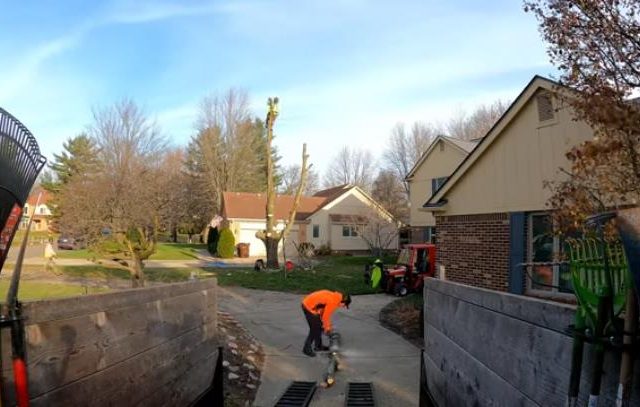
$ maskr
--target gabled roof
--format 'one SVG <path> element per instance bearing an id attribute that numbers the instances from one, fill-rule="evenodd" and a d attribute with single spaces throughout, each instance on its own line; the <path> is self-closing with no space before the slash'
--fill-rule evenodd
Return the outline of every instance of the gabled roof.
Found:
<path id="1" fill-rule="evenodd" d="M 482 139 L 480 138 L 469 140 L 464 140 L 449 136 L 443 136 L 444 138 L 453 143 L 464 150 L 468 153 L 470 153 L 480 141 Z"/>
<path id="2" fill-rule="evenodd" d="M 225 218 L 248 219 L 265 219 L 266 213 L 266 193 L 223 192 L 223 215 Z M 327 198 L 311 196 L 313 197 L 302 196 L 296 214 L 295 220 L 303 220 L 325 205 Z M 275 203 L 275 215 L 276 219 L 287 219 L 293 205 L 295 197 L 290 195 L 277 195 Z"/>
<path id="3" fill-rule="evenodd" d="M 223 214 L 226 218 L 247 219 L 264 219 L 266 215 L 266 193 L 223 192 Z M 302 196 L 294 218 L 297 220 L 305 220 L 316 212 L 346 193 L 348 191 L 355 187 L 348 184 L 342 185 L 319 191 L 312 196 Z M 276 219 L 288 219 L 295 197 L 291 195 L 276 195 L 275 212 Z"/>
<path id="4" fill-rule="evenodd" d="M 337 186 L 316 192 L 313 196 L 316 197 L 326 197 L 334 199 L 339 196 L 347 190 L 353 187 L 353 185 L 347 184 L 344 184 Z"/>
<path id="5" fill-rule="evenodd" d="M 479 139 L 468 141 L 463 140 L 448 136 L 440 135 L 435 138 L 421 156 L 413 167 L 406 176 L 404 180 L 409 180 L 415 173 L 434 149 L 438 142 L 441 141 L 448 144 L 462 152 L 466 156 L 469 152 L 473 150 L 480 140 Z"/>
<path id="6" fill-rule="evenodd" d="M 536 75 L 532 79 L 525 87 L 504 113 L 482 139 L 467 157 L 463 160 L 452 174 L 438 190 L 425 203 L 422 207 L 431 209 L 442 207 L 446 204 L 446 199 L 442 199 L 446 194 L 456 183 L 473 165 L 478 159 L 485 152 L 508 125 L 518 114 L 526 104 L 534 95 L 538 89 L 542 88 L 554 92 L 561 88 L 569 90 L 553 80 Z"/>
<path id="7" fill-rule="evenodd" d="M 39 192 L 43 193 L 40 200 L 39 205 L 47 205 L 47 204 L 51 198 L 51 196 L 49 192 L 45 190 L 41 189 L 37 189 L 33 191 L 32 192 L 29 196 L 26 203 L 31 206 L 35 205 L 38 199 Z"/>
<path id="8" fill-rule="evenodd" d="M 312 196 L 302 196 L 296 212 L 295 220 L 300 221 L 307 220 L 315 213 L 324 208 L 328 209 L 338 202 L 351 191 L 357 191 L 367 199 L 380 211 L 393 220 L 393 216 L 371 197 L 365 192 L 355 185 L 345 184 L 320 191 Z M 230 219 L 265 219 L 266 213 L 266 193 L 223 192 L 223 217 Z M 275 205 L 275 215 L 276 219 L 281 220 L 288 219 L 295 197 L 291 195 L 277 195 Z"/>

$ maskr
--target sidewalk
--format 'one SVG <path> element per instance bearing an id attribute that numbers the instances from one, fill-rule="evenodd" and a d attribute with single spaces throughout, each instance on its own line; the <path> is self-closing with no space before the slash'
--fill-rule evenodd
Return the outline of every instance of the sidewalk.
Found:
<path id="1" fill-rule="evenodd" d="M 145 260 L 145 268 L 204 268 L 208 267 L 221 268 L 253 267 L 254 262 L 258 258 L 238 258 L 224 259 L 213 257 L 205 250 L 197 250 L 198 259 L 185 260 Z M 55 264 L 59 266 L 95 266 L 99 264 L 86 259 L 56 258 Z M 24 259 L 23 265 L 46 265 L 46 260 L 40 256 L 35 257 L 31 256 Z M 13 264 L 16 260 L 10 259 L 6 264 Z M 105 259 L 101 261 L 108 263 Z"/>

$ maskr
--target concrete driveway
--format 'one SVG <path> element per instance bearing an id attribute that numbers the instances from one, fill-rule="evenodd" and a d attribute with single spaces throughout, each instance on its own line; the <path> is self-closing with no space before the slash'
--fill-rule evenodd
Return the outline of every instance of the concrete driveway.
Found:
<path id="1" fill-rule="evenodd" d="M 347 381 L 373 381 L 377 406 L 414 406 L 418 404 L 419 378 L 419 349 L 396 334 L 382 327 L 378 321 L 378 313 L 382 307 L 392 301 L 394 297 L 383 295 L 355 296 L 349 310 L 340 309 L 333 315 L 334 329 L 341 333 L 342 339 L 344 370 L 338 373 L 336 385 L 328 389 L 317 388 L 311 406 L 331 406 L 344 405 Z M 266 357 L 261 378 L 262 382 L 257 394 L 255 406 L 272 407 L 292 380 L 305 380 L 321 382 L 328 360 L 326 354 L 319 354 L 313 359 L 300 353 L 308 330 L 300 305 L 301 295 L 248 289 L 219 287 L 219 308 L 233 315 L 262 343 Z"/>

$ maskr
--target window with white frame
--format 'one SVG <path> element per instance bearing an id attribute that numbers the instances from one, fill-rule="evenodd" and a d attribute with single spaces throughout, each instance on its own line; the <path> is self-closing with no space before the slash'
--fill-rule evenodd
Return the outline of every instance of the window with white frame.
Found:
<path id="1" fill-rule="evenodd" d="M 436 193 L 439 188 L 445 183 L 448 178 L 449 177 L 439 177 L 437 178 L 433 178 L 432 181 L 432 192 L 431 190 L 432 195 Z"/>
<path id="2" fill-rule="evenodd" d="M 356 227 L 344 225 L 343 227 L 342 225 L 342 236 L 345 237 L 358 237 L 358 235 Z"/>
<path id="3" fill-rule="evenodd" d="M 558 235 L 554 234 L 552 219 L 550 215 L 545 213 L 533 213 L 528 215 L 528 244 L 527 251 L 528 257 L 527 262 L 534 264 L 528 267 L 528 271 L 529 275 L 527 279 L 529 289 L 557 293 L 573 293 L 568 267 L 565 265 L 559 264 L 562 257 L 562 242 Z"/>
<path id="4" fill-rule="evenodd" d="M 313 238 L 319 238 L 320 234 L 320 225 L 313 225 L 312 230 L 312 234 Z"/>

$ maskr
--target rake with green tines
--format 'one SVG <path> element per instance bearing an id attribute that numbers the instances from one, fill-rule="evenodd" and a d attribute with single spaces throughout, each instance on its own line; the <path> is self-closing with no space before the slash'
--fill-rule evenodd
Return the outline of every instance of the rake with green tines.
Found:
<path id="1" fill-rule="evenodd" d="M 603 299 L 611 296 L 612 302 L 606 327 L 608 331 L 614 327 L 610 325 L 620 314 L 624 308 L 626 291 L 631 283 L 627 262 L 622 246 L 620 242 L 602 244 L 598 239 L 569 239 L 567 243 L 569 247 L 570 261 L 570 270 L 573 287 L 579 304 L 577 314 L 584 319 L 587 327 L 594 329 L 598 321 L 598 306 Z"/>
<path id="2" fill-rule="evenodd" d="M 620 242 L 606 243 L 602 236 L 602 224 L 598 223 L 599 238 L 573 239 L 567 240 L 571 278 L 578 305 L 575 317 L 572 365 L 567 406 L 577 406 L 584 345 L 585 340 L 595 344 L 595 358 L 589 405 L 596 405 L 599 396 L 605 344 L 613 338 L 620 338 L 622 333 L 620 314 L 625 307 L 627 290 L 630 286 L 631 280 L 624 251 Z"/>

